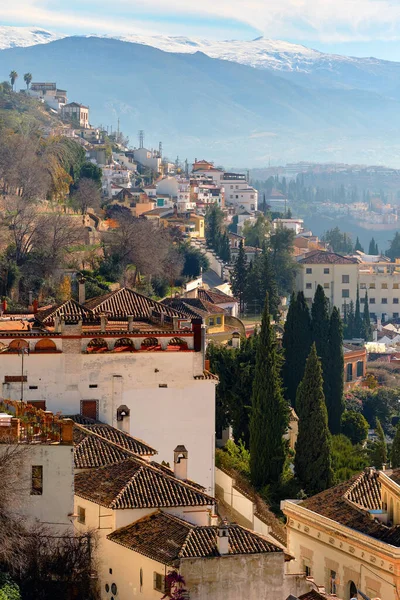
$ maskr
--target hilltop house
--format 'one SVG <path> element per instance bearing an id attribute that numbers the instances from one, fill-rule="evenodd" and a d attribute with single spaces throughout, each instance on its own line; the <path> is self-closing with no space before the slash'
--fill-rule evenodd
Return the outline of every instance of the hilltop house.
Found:
<path id="1" fill-rule="evenodd" d="M 89 108 L 81 104 L 74 102 L 72 102 L 61 107 L 61 115 L 64 119 L 81 128 L 90 128 L 89 119 Z"/>
<path id="2" fill-rule="evenodd" d="M 120 408 L 125 407 L 122 419 L 133 436 L 145 439 L 160 451 L 160 460 L 169 461 L 171 450 L 179 438 L 191 454 L 189 474 L 213 494 L 214 487 L 215 385 L 219 379 L 205 370 L 205 329 L 202 325 L 202 318 L 195 312 L 183 313 L 170 306 L 152 300 L 127 288 L 121 289 L 84 302 L 84 288 L 81 294 L 81 303 L 71 300 L 59 305 L 39 309 L 29 320 L 0 321 L 0 377 L 3 397 L 18 400 L 21 396 L 21 382 L 25 401 L 40 402 L 45 409 L 66 414 L 77 413 L 115 425 L 119 422 Z M 24 369 L 21 375 L 21 357 L 17 352 L 22 349 L 30 350 L 24 361 Z"/>

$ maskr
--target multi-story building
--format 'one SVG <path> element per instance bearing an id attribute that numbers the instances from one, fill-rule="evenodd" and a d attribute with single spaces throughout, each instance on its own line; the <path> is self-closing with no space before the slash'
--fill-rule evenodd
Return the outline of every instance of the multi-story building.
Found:
<path id="1" fill-rule="evenodd" d="M 24 90 L 24 92 L 31 96 L 39 99 L 43 101 L 51 108 L 58 111 L 61 111 L 62 107 L 68 103 L 66 90 L 57 89 L 56 83 L 52 82 L 32 82 L 28 90 Z"/>
<path id="2" fill-rule="evenodd" d="M 344 256 L 334 253 L 321 250 L 316 250 L 307 254 L 297 261 L 301 267 L 296 278 L 296 289 L 304 292 L 307 301 L 311 303 L 317 286 L 321 284 L 332 306 L 337 306 L 343 314 L 346 305 L 348 306 L 352 300 L 355 304 L 358 286 L 362 310 L 365 302 L 365 295 L 367 291 L 371 318 L 385 320 L 400 317 L 400 264 L 391 262 L 381 257 L 377 260 L 372 260 L 366 255 L 358 255 L 352 257 Z"/>
<path id="3" fill-rule="evenodd" d="M 129 152 L 129 153 L 136 162 L 144 167 L 148 168 L 157 173 L 161 172 L 161 164 L 162 160 L 160 155 L 158 151 L 153 150 L 149 150 L 143 147 L 139 148 L 136 148 Z"/>
<path id="4" fill-rule="evenodd" d="M 193 174 L 196 176 L 203 176 L 212 177 L 213 181 L 219 186 L 223 187 L 225 192 L 225 206 L 231 205 L 238 211 L 244 210 L 253 212 L 258 210 L 258 191 L 249 185 L 245 174 L 237 173 L 232 173 L 226 172 L 222 169 L 215 168 L 212 164 L 205 161 L 196 161 L 193 166 Z"/>
<path id="5" fill-rule="evenodd" d="M 75 102 L 71 102 L 63 106 L 61 110 L 61 114 L 64 119 L 80 128 L 90 128 L 89 119 L 89 108 L 81 104 Z"/>
<path id="6" fill-rule="evenodd" d="M 289 566 L 289 571 L 293 573 L 303 572 L 314 579 L 317 585 L 325 586 L 326 591 L 344 600 L 360 597 L 374 599 L 397 600 L 400 592 L 400 546 L 399 535 L 400 513 L 400 470 L 383 471 L 367 468 L 364 472 L 348 481 L 301 502 L 286 500 L 281 505 L 287 519 L 288 552 L 296 558 Z"/>
<path id="7" fill-rule="evenodd" d="M 197 314 L 192 318 L 164 304 L 158 303 L 127 288 L 119 290 L 80 304 L 71 300 L 59 305 L 37 311 L 31 318 L 18 321 L 0 321 L 0 377 L 3 397 L 18 400 L 23 395 L 24 399 L 54 413 L 72 414 L 79 413 L 115 425 L 123 420 L 131 434 L 143 439 L 160 451 L 160 460 L 171 461 L 171 452 L 177 442 L 185 444 L 191 456 L 189 477 L 196 480 L 213 494 L 214 488 L 215 389 L 217 378 L 205 370 L 205 338 L 206 330 Z"/>

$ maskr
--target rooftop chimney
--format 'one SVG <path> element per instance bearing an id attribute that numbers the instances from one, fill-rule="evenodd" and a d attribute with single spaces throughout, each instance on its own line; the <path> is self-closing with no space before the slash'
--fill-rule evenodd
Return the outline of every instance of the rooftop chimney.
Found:
<path id="1" fill-rule="evenodd" d="M 79 304 L 84 304 L 86 299 L 85 294 L 85 281 L 86 281 L 84 277 L 80 277 L 78 281 L 78 294 Z"/>
<path id="2" fill-rule="evenodd" d="M 107 317 L 104 313 L 103 315 L 100 315 L 100 329 L 102 333 L 104 333 L 106 332 L 107 324 Z"/>
<path id="3" fill-rule="evenodd" d="M 177 479 L 183 480 L 187 480 L 187 470 L 188 456 L 188 452 L 184 445 L 178 445 L 174 451 L 174 474 Z"/>
<path id="4" fill-rule="evenodd" d="M 218 527 L 217 534 L 217 545 L 218 551 L 220 555 L 225 555 L 229 554 L 229 530 L 228 523 L 225 518 Z"/>
<path id="5" fill-rule="evenodd" d="M 61 442 L 64 444 L 68 445 L 72 445 L 73 443 L 73 433 L 74 421 L 71 419 L 63 419 L 61 422 Z"/>
<path id="6" fill-rule="evenodd" d="M 232 335 L 232 347 L 235 348 L 240 349 L 240 345 L 241 341 L 240 339 L 240 335 L 238 332 L 234 332 Z"/>
<path id="7" fill-rule="evenodd" d="M 127 328 L 128 332 L 132 332 L 133 330 L 133 316 L 128 316 L 127 321 Z"/>

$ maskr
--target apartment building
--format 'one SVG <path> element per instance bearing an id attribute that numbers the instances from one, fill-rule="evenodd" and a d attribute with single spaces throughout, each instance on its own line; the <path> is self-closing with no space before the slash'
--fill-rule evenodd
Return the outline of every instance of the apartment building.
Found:
<path id="1" fill-rule="evenodd" d="M 296 278 L 296 290 L 304 292 L 307 301 L 311 304 L 316 288 L 320 284 L 323 288 L 332 306 L 337 306 L 343 314 L 345 304 L 349 305 L 352 300 L 355 304 L 357 293 L 357 285 L 359 289 L 361 311 L 365 302 L 365 291 L 368 295 L 371 318 L 384 321 L 400 318 L 400 263 L 392 263 L 382 257 L 372 259 L 366 255 L 359 255 L 349 257 L 321 250 L 317 250 L 307 254 L 297 261 L 301 267 Z"/>
<path id="2" fill-rule="evenodd" d="M 205 161 L 196 161 L 193 166 L 193 172 L 195 176 L 211 176 L 216 185 L 224 188 L 225 192 L 225 205 L 235 207 L 235 210 L 244 210 L 253 212 L 258 210 L 258 191 L 249 185 L 246 175 L 241 173 L 235 173 L 225 172 L 223 169 L 215 168 L 212 164 Z"/>

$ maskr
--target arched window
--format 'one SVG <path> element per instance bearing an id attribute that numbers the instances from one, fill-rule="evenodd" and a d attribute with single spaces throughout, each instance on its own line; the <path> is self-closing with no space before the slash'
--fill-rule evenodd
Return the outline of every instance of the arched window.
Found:
<path id="1" fill-rule="evenodd" d="M 188 348 L 187 342 L 177 337 L 173 337 L 169 342 L 167 348 L 167 350 L 172 351 L 187 350 Z"/>
<path id="2" fill-rule="evenodd" d="M 56 345 L 53 340 L 44 338 L 46 339 L 39 340 L 36 344 L 35 347 L 35 352 L 41 352 L 46 353 L 57 352 L 57 348 Z"/>
<path id="3" fill-rule="evenodd" d="M 108 350 L 108 346 L 106 342 L 103 338 L 94 338 L 88 343 L 87 350 L 88 353 L 100 353 L 107 352 Z"/>
<path id="4" fill-rule="evenodd" d="M 23 349 L 28 349 L 29 345 L 27 341 L 23 339 L 15 339 L 13 340 L 12 340 L 8 347 L 8 351 L 11 352 L 17 352 Z"/>
<path id="5" fill-rule="evenodd" d="M 135 350 L 134 344 L 132 340 L 133 339 L 125 338 L 120 338 L 115 342 L 114 347 L 114 352 L 134 352 Z"/>
<path id="6" fill-rule="evenodd" d="M 141 345 L 141 350 L 150 351 L 154 351 L 161 350 L 161 346 L 159 343 L 157 338 L 156 338 L 150 337 L 152 338 L 148 338 L 144 339 Z"/>

